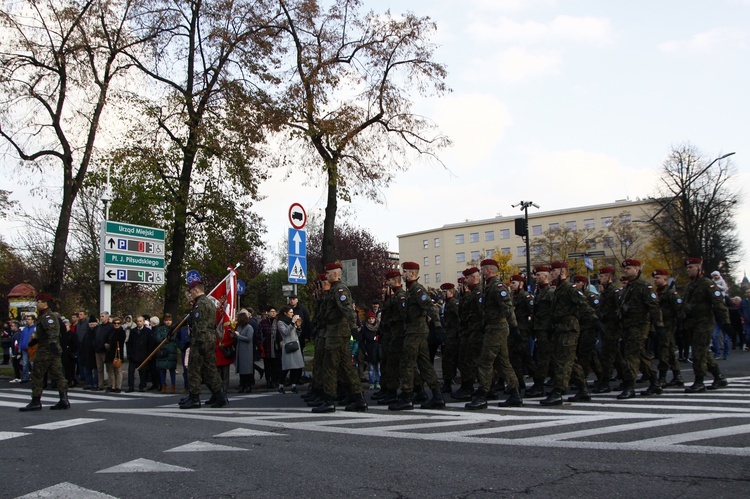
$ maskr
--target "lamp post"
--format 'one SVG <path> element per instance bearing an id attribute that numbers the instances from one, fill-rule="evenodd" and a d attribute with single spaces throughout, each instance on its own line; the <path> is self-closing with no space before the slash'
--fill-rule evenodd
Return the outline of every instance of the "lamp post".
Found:
<path id="1" fill-rule="evenodd" d="M 531 201 L 520 201 L 520 202 L 510 206 L 515 207 L 519 207 L 524 212 L 523 225 L 521 228 L 516 223 L 516 235 L 520 235 L 524 241 L 526 246 L 526 278 L 528 291 L 531 291 L 531 281 L 530 277 L 531 275 L 530 252 L 530 242 L 528 226 L 528 208 L 532 206 L 538 209 L 540 208 L 538 205 Z M 520 219 L 516 219 L 517 223 Z"/>

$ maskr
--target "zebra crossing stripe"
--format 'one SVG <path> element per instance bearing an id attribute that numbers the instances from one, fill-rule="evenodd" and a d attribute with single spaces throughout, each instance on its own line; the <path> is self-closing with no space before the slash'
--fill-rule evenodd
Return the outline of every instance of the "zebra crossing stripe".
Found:
<path id="1" fill-rule="evenodd" d="M 95 422 L 104 421 L 104 419 L 80 418 L 65 420 L 52 422 L 48 423 L 25 427 L 25 429 L 51 430 L 55 430 L 91 423 Z"/>

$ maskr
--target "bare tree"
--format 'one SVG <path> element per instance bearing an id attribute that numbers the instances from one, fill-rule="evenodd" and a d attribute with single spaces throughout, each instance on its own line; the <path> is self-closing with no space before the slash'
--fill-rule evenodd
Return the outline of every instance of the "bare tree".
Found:
<path id="1" fill-rule="evenodd" d="M 407 151 L 436 158 L 436 151 L 449 143 L 448 139 L 436 132 L 432 122 L 412 111 L 412 93 L 441 95 L 448 90 L 444 82 L 447 73 L 444 66 L 433 61 L 433 47 L 428 41 L 436 26 L 428 19 L 409 13 L 396 17 L 387 12 L 381 16 L 372 12 L 360 16 L 361 0 L 335 0 L 327 11 L 322 10 L 319 2 L 312 0 L 277 0 L 286 20 L 282 27 L 289 40 L 290 69 L 283 76 L 288 83 L 274 105 L 280 110 L 279 118 L 294 140 L 304 147 L 303 166 L 316 179 L 322 171 L 327 190 L 321 257 L 325 262 L 335 259 L 335 222 L 339 199 L 349 201 L 357 194 L 373 200 L 380 199 L 380 189 L 389 185 L 395 172 L 408 168 Z"/>
<path id="2" fill-rule="evenodd" d="M 606 250 L 610 250 L 613 255 L 606 260 L 614 260 L 615 266 L 619 266 L 623 260 L 630 258 L 639 258 L 646 249 L 648 241 L 648 229 L 638 223 L 633 223 L 632 216 L 629 211 L 623 211 L 615 217 L 613 217 L 609 226 L 599 232 L 596 236 L 595 240 L 600 243 Z"/>

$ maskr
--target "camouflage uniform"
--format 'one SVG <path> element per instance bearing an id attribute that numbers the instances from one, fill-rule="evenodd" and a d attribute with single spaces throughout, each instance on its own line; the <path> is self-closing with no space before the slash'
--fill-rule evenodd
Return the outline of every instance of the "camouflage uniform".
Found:
<path id="1" fill-rule="evenodd" d="M 678 317 L 681 312 L 682 304 L 682 299 L 676 291 L 666 286 L 661 289 L 657 289 L 658 299 L 659 304 L 665 329 L 664 333 L 661 337 L 657 337 L 657 354 L 659 361 L 658 368 L 660 381 L 665 382 L 667 371 L 671 369 L 675 377 L 681 376 L 680 366 L 675 354 L 676 346 L 675 337 Z"/>
<path id="2" fill-rule="evenodd" d="M 548 374 L 554 351 L 554 345 L 550 333 L 552 329 L 551 317 L 554 294 L 554 290 L 550 285 L 545 285 L 537 288 L 536 294 L 534 299 L 533 318 L 533 332 L 536 340 L 535 345 L 535 360 L 536 366 L 532 375 L 534 382 L 531 393 L 526 396 L 539 396 L 544 394 L 543 383 Z"/>
<path id="3" fill-rule="evenodd" d="M 556 392 L 564 394 L 571 378 L 580 386 L 586 387 L 586 383 L 583 371 L 580 365 L 576 360 L 576 354 L 578 339 L 580 332 L 579 317 L 586 297 L 566 280 L 559 283 L 554 290 L 551 320 L 554 327 L 552 338 L 554 345 L 554 356 L 553 360 L 554 374 L 554 387 Z"/>
<path id="4" fill-rule="evenodd" d="M 510 390 L 518 390 L 518 380 L 511 366 L 508 351 L 508 339 L 510 327 L 517 328 L 517 323 L 510 291 L 502 282 L 499 277 L 494 276 L 485 285 L 481 300 L 484 323 L 483 339 L 477 366 L 477 372 L 479 384 L 478 394 L 483 395 L 488 393 L 492 385 L 493 364 L 498 355 L 502 366 L 502 377 L 507 383 Z"/>
<path id="5" fill-rule="evenodd" d="M 683 308 L 685 319 L 685 327 L 692 338 L 693 360 L 693 369 L 697 383 L 701 384 L 707 371 L 713 375 L 716 382 L 723 379 L 718 365 L 713 357 L 709 352 L 709 346 L 711 342 L 715 322 L 725 325 L 730 324 L 728 310 L 723 300 L 722 294 L 711 280 L 701 275 L 689 283 L 685 291 Z M 722 386 L 726 384 L 725 380 Z"/>
<path id="6" fill-rule="evenodd" d="M 343 374 L 343 380 L 351 394 L 362 394 L 363 390 L 357 373 L 352 364 L 349 345 L 352 329 L 356 328 L 356 318 L 350 291 L 341 281 L 331 282 L 331 288 L 324 298 L 323 311 L 323 318 L 326 330 L 325 355 L 323 366 L 324 384 L 323 390 L 327 400 L 334 400 L 338 394 L 338 375 Z"/>
<path id="7" fill-rule="evenodd" d="M 482 292 L 481 286 L 477 284 L 474 288 L 468 291 L 465 298 L 466 302 L 466 329 L 465 334 L 468 334 L 467 343 L 467 347 L 463 354 L 462 365 L 465 367 L 461 369 L 462 379 L 462 385 L 472 386 L 477 378 L 477 364 L 481 350 L 483 341 L 481 304 Z"/>
<path id="8" fill-rule="evenodd" d="M 424 286 L 415 281 L 407 285 L 406 299 L 405 304 L 406 316 L 404 337 L 399 368 L 399 375 L 403 397 L 413 393 L 414 389 L 415 367 L 417 367 L 424 382 L 435 392 L 439 392 L 439 383 L 433 366 L 430 361 L 427 341 L 429 332 L 426 317 L 433 313 L 433 304 Z M 436 327 L 442 327 L 438 318 L 433 318 Z"/>
<path id="9" fill-rule="evenodd" d="M 212 393 L 221 390 L 222 382 L 217 372 L 215 352 L 216 334 L 216 308 L 207 295 L 203 294 L 196 299 L 189 316 L 190 338 L 190 351 L 188 359 L 188 381 L 191 396 L 198 396 L 201 392 L 201 384 L 205 383 Z"/>
<path id="10" fill-rule="evenodd" d="M 381 376 L 381 385 L 383 389 L 395 393 L 399 387 L 399 371 L 402 353 L 404 338 L 406 305 L 406 293 L 401 286 L 393 289 L 394 293 L 384 304 L 381 322 L 381 328 L 385 326 L 388 338 L 387 355 L 387 365 L 385 371 Z"/>
<path id="11" fill-rule="evenodd" d="M 622 330 L 623 350 L 625 369 L 622 377 L 626 387 L 634 385 L 639 368 L 652 382 L 652 386 L 656 381 L 656 374 L 651 361 L 646 354 L 646 342 L 649 332 L 649 320 L 658 331 L 663 327 L 661 315 L 656 295 L 652 287 L 640 279 L 640 275 L 627 283 L 620 297 L 620 321 Z"/>
<path id="12" fill-rule="evenodd" d="M 312 385 L 313 389 L 320 393 L 323 393 L 324 385 L 324 379 L 323 368 L 325 356 L 326 342 L 326 331 L 323 306 L 325 302 L 325 296 L 331 290 L 323 291 L 316 302 L 316 311 L 314 319 L 316 335 L 314 348 L 313 367 L 313 376 Z"/>
<path id="13" fill-rule="evenodd" d="M 600 302 L 598 295 L 587 290 L 583 292 L 586 298 L 580 320 L 580 334 L 578 343 L 577 356 L 586 378 L 590 372 L 594 372 L 600 381 L 602 378 L 601 366 L 595 349 L 597 337 L 597 332 L 596 325 L 599 320 L 595 311 Z"/>
<path id="14" fill-rule="evenodd" d="M 50 378 L 56 382 L 58 390 L 62 393 L 67 390 L 67 381 L 63 373 L 61 358 L 61 350 L 59 344 L 60 323 L 50 308 L 41 313 L 36 323 L 35 335 L 38 342 L 38 346 L 31 375 L 32 387 L 32 397 L 40 397 L 43 391 L 45 375 L 49 374 Z"/>
<path id="15" fill-rule="evenodd" d="M 600 295 L 597 313 L 604 326 L 601 336 L 601 380 L 598 388 L 593 391 L 597 393 L 605 393 L 610 391 L 609 383 L 613 368 L 617 368 L 621 376 L 624 372 L 624 364 L 620 347 L 620 325 L 618 316 L 619 298 L 621 291 L 615 284 L 611 283 L 605 287 Z"/>
<path id="16" fill-rule="evenodd" d="M 534 305 L 534 297 L 522 288 L 512 294 L 515 315 L 519 331 L 520 337 L 509 336 L 508 341 L 508 345 L 510 361 L 514 371 L 520 387 L 525 388 L 523 385 L 524 368 L 526 368 L 528 373 L 533 375 L 534 371 L 534 365 L 530 354 L 529 343 L 529 339 L 533 332 L 532 318 Z"/>
<path id="17" fill-rule="evenodd" d="M 459 301 L 456 297 L 447 299 L 445 304 L 443 313 L 445 332 L 445 340 L 442 353 L 442 372 L 444 384 L 450 386 L 456 374 L 460 347 L 460 341 L 459 337 L 460 331 Z"/>

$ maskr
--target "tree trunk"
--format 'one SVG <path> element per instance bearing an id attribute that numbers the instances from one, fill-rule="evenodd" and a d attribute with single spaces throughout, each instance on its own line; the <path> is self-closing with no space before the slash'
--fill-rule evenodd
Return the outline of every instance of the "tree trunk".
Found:
<path id="1" fill-rule="evenodd" d="M 60 213 L 54 239 L 53 249 L 50 261 L 50 265 L 47 283 L 43 286 L 43 291 L 49 293 L 58 298 L 61 291 L 64 278 L 64 270 L 66 255 L 66 250 L 72 211 L 72 205 L 75 199 L 75 194 L 73 180 L 69 178 L 64 180 L 63 191 L 63 198 L 60 209 Z"/>
<path id="2" fill-rule="evenodd" d="M 332 162 L 327 165 L 328 181 L 327 205 L 325 211 L 325 216 L 323 226 L 323 235 L 322 248 L 321 252 L 323 265 L 335 261 L 335 250 L 334 239 L 335 223 L 337 208 L 337 167 L 336 163 Z"/>

